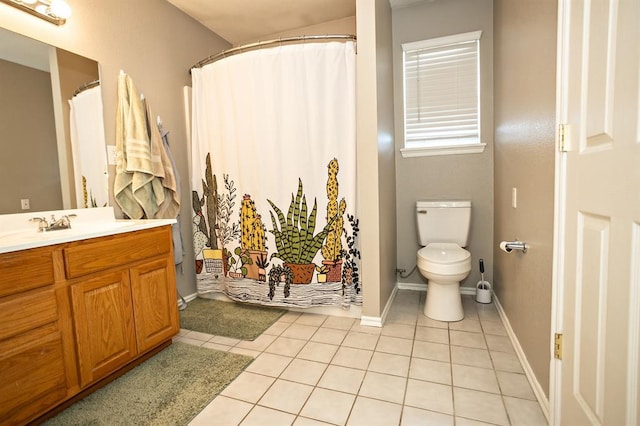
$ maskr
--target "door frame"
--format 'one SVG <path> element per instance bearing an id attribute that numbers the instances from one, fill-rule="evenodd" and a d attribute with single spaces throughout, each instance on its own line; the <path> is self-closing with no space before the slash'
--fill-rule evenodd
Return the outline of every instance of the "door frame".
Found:
<path id="1" fill-rule="evenodd" d="M 560 425 L 561 414 L 562 362 L 554 357 L 554 339 L 555 333 L 562 333 L 563 328 L 564 278 L 565 222 L 567 185 L 566 180 L 567 154 L 560 151 L 560 139 L 559 124 L 567 122 L 567 104 L 568 46 L 567 33 L 569 29 L 569 0 L 558 0 L 557 35 L 556 97 L 556 125 L 555 148 L 554 209 L 554 223 L 552 281 L 551 327 L 549 343 L 550 361 L 549 410 L 549 425 Z"/>

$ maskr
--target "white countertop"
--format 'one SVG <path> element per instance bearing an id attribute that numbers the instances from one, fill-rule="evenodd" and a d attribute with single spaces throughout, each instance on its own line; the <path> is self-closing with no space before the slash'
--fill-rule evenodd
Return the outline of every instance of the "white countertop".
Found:
<path id="1" fill-rule="evenodd" d="M 101 208 L 79 209 L 62 210 L 43 212 L 0 215 L 0 253 L 4 253 L 69 242 L 147 229 L 176 223 L 176 219 L 116 220 L 111 206 Z M 43 232 L 38 232 L 38 222 L 31 222 L 30 219 L 36 217 L 43 217 L 48 220 L 53 214 L 57 220 L 64 215 L 76 215 L 70 218 L 72 227 L 68 229 Z"/>

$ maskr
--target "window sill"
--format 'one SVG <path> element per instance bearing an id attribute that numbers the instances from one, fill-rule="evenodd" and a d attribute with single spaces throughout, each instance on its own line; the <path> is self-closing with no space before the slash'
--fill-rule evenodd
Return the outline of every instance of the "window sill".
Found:
<path id="1" fill-rule="evenodd" d="M 474 144 L 432 147 L 424 148 L 401 148 L 400 151 L 403 158 L 447 155 L 470 154 L 483 153 L 487 143 L 474 143 Z"/>

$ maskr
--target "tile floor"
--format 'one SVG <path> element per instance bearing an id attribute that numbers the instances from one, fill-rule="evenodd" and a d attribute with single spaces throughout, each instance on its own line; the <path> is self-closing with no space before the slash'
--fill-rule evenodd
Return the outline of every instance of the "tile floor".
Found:
<path id="1" fill-rule="evenodd" d="M 253 342 L 183 330 L 176 340 L 211 348 L 254 356 L 255 360 L 192 421 L 191 425 L 482 425 L 547 425 L 546 420 L 537 402 L 494 306 L 477 304 L 470 296 L 463 296 L 465 319 L 455 323 L 434 322 L 421 314 L 426 293 L 402 290 L 397 294 L 384 327 L 363 327 L 356 319 L 295 312 L 287 313 Z"/>

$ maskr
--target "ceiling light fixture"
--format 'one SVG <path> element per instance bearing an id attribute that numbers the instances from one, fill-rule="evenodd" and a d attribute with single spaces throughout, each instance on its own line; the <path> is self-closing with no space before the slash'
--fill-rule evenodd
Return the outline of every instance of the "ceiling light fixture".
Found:
<path id="1" fill-rule="evenodd" d="M 71 7 L 63 0 L 0 0 L 2 2 L 57 25 L 63 25 L 71 15 Z"/>

